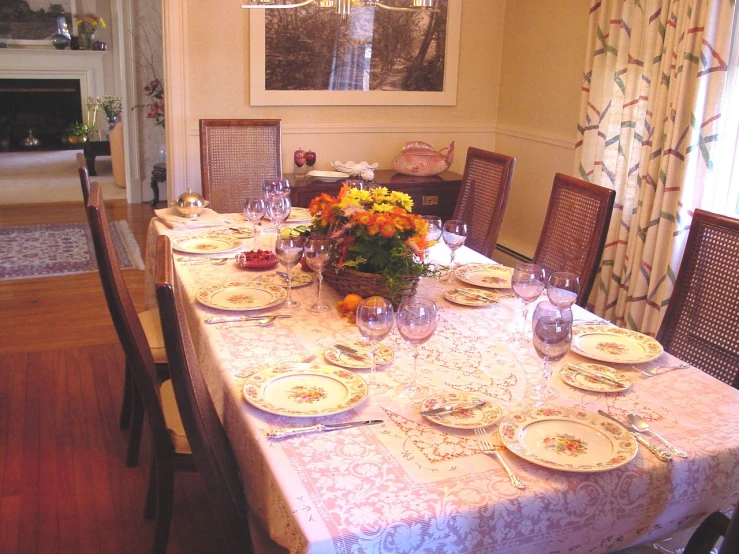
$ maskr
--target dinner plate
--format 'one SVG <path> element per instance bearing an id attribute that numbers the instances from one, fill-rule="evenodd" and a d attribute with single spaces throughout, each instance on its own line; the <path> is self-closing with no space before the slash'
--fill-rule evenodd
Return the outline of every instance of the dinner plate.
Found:
<path id="1" fill-rule="evenodd" d="M 613 392 L 621 392 L 627 390 L 632 386 L 632 382 L 627 376 L 613 368 L 603 365 L 587 363 L 572 364 L 562 367 L 559 371 L 560 378 L 567 384 L 576 388 L 589 391 L 606 393 Z M 621 385 L 612 384 L 591 376 L 576 371 L 577 366 L 583 366 L 584 369 L 599 373 L 621 383 Z"/>
<path id="2" fill-rule="evenodd" d="M 296 271 L 292 273 L 292 288 L 296 288 L 308 285 L 313 282 L 313 278 L 311 274 L 300 271 Z M 287 282 L 285 278 L 275 273 L 271 273 L 259 277 L 256 282 L 266 284 L 275 285 L 283 287 L 287 287 Z"/>
<path id="3" fill-rule="evenodd" d="M 599 361 L 614 363 L 634 364 L 652 361 L 663 353 L 663 346 L 653 338 L 638 332 L 613 326 L 599 325 L 577 325 L 572 328 L 572 351 L 583 356 Z"/>
<path id="4" fill-rule="evenodd" d="M 313 170 L 309 172 L 306 175 L 320 181 L 329 182 L 334 182 L 343 179 L 349 179 L 349 174 L 341 172 Z"/>
<path id="5" fill-rule="evenodd" d="M 292 206 L 290 214 L 286 220 L 286 223 L 296 222 L 303 221 L 308 221 L 312 219 L 312 216 L 310 212 L 307 208 L 293 207 Z"/>
<path id="6" fill-rule="evenodd" d="M 186 237 L 179 238 L 172 241 L 172 249 L 183 253 L 204 254 L 222 253 L 237 249 L 243 245 L 242 241 L 235 237 L 223 235 L 214 235 L 206 235 Z"/>
<path id="7" fill-rule="evenodd" d="M 493 402 L 487 401 L 482 405 L 474 408 L 449 412 L 433 416 L 425 416 L 431 421 L 442 426 L 460 429 L 471 429 L 490 426 L 496 423 L 501 416 L 501 409 Z M 457 392 L 431 394 L 421 402 L 421 411 L 431 410 L 449 404 L 454 404 L 474 401 L 476 397 L 470 394 Z"/>
<path id="8" fill-rule="evenodd" d="M 476 307 L 489 306 L 496 303 L 500 297 L 494 292 L 480 289 L 466 288 L 447 289 L 444 293 L 444 297 L 451 302 L 462 305 Z"/>
<path id="9" fill-rule="evenodd" d="M 477 286 L 496 289 L 501 288 L 511 288 L 511 279 L 513 272 L 513 268 L 501 265 L 472 263 L 461 266 L 455 270 L 455 276 L 462 281 Z"/>
<path id="10" fill-rule="evenodd" d="M 324 356 L 329 362 L 342 367 L 354 369 L 368 369 L 371 367 L 370 356 L 370 347 L 367 342 L 359 340 L 348 340 L 335 343 L 327 347 L 324 351 Z M 394 357 L 394 353 L 391 347 L 381 344 L 376 345 L 375 362 L 377 367 L 389 363 Z M 356 351 L 356 354 L 342 350 L 341 346 L 347 347 Z"/>
<path id="11" fill-rule="evenodd" d="M 279 415 L 300 417 L 328 416 L 346 411 L 360 404 L 368 395 L 368 386 L 361 376 L 342 368 L 320 364 L 289 363 L 272 365 L 248 376 L 243 387 L 244 398 L 252 405 L 266 412 Z"/>
<path id="12" fill-rule="evenodd" d="M 499 434 L 504 445 L 513 453 L 535 464 L 549 468 L 572 472 L 597 472 L 610 470 L 621 466 L 633 459 L 637 452 L 637 443 L 631 434 L 624 428 L 599 414 L 573 408 L 545 406 L 538 408 L 529 408 L 515 412 L 503 418 L 499 427 Z"/>
<path id="13" fill-rule="evenodd" d="M 284 288 L 276 285 L 248 282 L 231 282 L 228 283 L 203 287 L 196 294 L 196 298 L 201 304 L 213 308 L 232 311 L 244 311 L 262 309 L 277 305 L 286 298 L 286 292 Z"/>

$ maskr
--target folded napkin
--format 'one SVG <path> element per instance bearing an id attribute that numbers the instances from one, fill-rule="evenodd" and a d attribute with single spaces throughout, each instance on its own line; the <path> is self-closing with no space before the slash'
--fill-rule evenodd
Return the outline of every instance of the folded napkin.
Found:
<path id="1" fill-rule="evenodd" d="M 229 222 L 228 218 L 208 208 L 204 208 L 200 215 L 196 218 L 182 217 L 177 211 L 175 207 L 169 207 L 167 208 L 155 210 L 155 214 L 164 224 L 173 229 L 191 229 L 221 226 L 228 224 Z"/>

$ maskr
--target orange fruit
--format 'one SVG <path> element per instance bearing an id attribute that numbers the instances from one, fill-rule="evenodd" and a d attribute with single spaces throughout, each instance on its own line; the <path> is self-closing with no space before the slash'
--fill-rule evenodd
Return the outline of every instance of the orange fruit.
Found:
<path id="1" fill-rule="evenodd" d="M 353 312 L 357 310 L 358 304 L 364 299 L 360 295 L 351 293 L 346 295 L 342 302 L 343 302 L 343 309 L 348 312 Z"/>

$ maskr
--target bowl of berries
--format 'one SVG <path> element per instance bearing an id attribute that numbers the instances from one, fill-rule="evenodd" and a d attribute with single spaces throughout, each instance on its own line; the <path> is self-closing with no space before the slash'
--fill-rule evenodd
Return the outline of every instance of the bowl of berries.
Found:
<path id="1" fill-rule="evenodd" d="M 274 252 L 258 249 L 239 253 L 236 257 L 236 262 L 238 267 L 244 269 L 262 270 L 271 269 L 277 266 L 279 261 Z"/>

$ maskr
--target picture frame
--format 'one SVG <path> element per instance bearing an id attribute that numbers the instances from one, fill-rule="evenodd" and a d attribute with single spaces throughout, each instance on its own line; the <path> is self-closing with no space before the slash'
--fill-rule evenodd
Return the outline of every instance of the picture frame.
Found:
<path id="1" fill-rule="evenodd" d="M 63 9 L 63 13 L 59 13 L 52 17 L 47 31 L 49 36 L 42 38 L 32 38 L 28 36 L 34 32 L 33 24 L 29 22 L 29 28 L 28 32 L 23 25 L 16 25 L 16 34 L 10 36 L 5 38 L 0 38 L 0 42 L 5 43 L 8 47 L 23 48 L 45 48 L 49 49 L 53 48 L 50 41 L 50 37 L 55 33 L 58 28 L 58 20 L 59 16 L 65 16 L 67 19 L 68 29 L 71 34 L 73 26 L 72 18 L 76 10 L 77 0 L 49 0 L 49 8 L 55 5 L 60 5 Z"/>
<path id="2" fill-rule="evenodd" d="M 250 47 L 250 106 L 363 105 L 406 105 L 451 106 L 456 105 L 459 56 L 461 32 L 462 0 L 448 0 L 443 90 L 437 92 L 417 91 L 373 90 L 267 90 L 265 86 L 266 76 L 266 67 L 265 44 L 266 40 L 265 23 L 265 9 L 249 9 Z M 308 36 L 301 40 L 311 40 Z"/>

